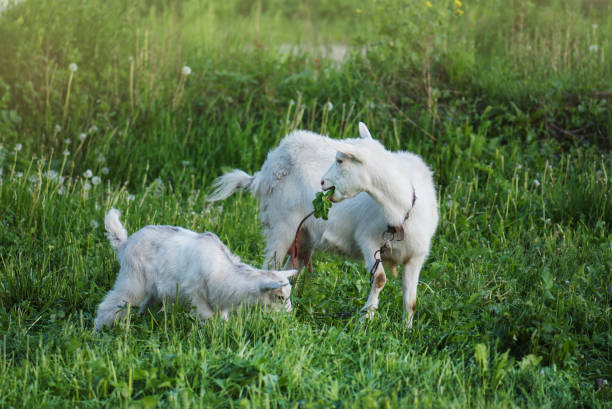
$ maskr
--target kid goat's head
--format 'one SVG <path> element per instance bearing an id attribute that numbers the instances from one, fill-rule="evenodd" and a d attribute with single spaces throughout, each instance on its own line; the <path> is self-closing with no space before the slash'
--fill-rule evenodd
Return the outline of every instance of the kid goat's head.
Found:
<path id="1" fill-rule="evenodd" d="M 334 186 L 334 192 L 330 199 L 333 202 L 337 202 L 354 197 L 359 193 L 364 191 L 369 182 L 369 176 L 364 164 L 368 158 L 367 151 L 370 144 L 379 145 L 372 137 L 368 129 L 364 123 L 360 121 L 359 126 L 360 135 L 365 146 L 357 145 L 349 145 L 337 152 L 335 162 L 327 171 L 323 176 L 321 183 L 322 190 L 327 191 Z"/>
<path id="2" fill-rule="evenodd" d="M 283 271 L 267 271 L 267 277 L 259 279 L 258 289 L 261 296 L 260 300 L 263 305 L 270 305 L 273 309 L 277 311 L 283 308 L 288 312 L 292 312 L 292 305 L 290 300 L 291 286 L 289 278 L 297 273 L 297 270 L 287 270 Z"/>

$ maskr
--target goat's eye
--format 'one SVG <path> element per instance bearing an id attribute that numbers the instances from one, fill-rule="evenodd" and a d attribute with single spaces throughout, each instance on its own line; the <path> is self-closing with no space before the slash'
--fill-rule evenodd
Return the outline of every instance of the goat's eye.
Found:
<path id="1" fill-rule="evenodd" d="M 342 164 L 343 162 L 343 160 L 342 159 L 338 159 L 336 160 L 337 164 Z"/>

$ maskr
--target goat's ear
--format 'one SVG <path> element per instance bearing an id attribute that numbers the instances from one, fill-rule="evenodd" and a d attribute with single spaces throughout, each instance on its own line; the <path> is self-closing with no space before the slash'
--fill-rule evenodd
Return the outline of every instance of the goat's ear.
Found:
<path id="1" fill-rule="evenodd" d="M 359 132 L 362 139 L 373 139 L 365 123 L 361 122 L 359 122 Z"/>
<path id="2" fill-rule="evenodd" d="M 336 159 L 343 160 L 350 160 L 361 163 L 362 162 L 360 158 L 353 152 L 342 151 L 338 151 L 336 155 Z"/>
<path id="3" fill-rule="evenodd" d="M 296 274 L 297 274 L 298 270 L 294 269 L 292 270 L 290 270 L 276 271 L 277 274 L 287 279 L 288 279 Z"/>
<path id="4" fill-rule="evenodd" d="M 290 283 L 284 283 L 276 281 L 269 279 L 261 279 L 259 282 L 259 288 L 260 292 L 264 292 L 276 290 L 280 288 L 289 284 Z"/>

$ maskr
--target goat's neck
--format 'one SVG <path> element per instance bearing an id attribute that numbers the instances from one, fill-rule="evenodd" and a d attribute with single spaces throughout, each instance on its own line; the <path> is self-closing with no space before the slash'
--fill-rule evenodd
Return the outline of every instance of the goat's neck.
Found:
<path id="1" fill-rule="evenodd" d="M 385 158 L 385 161 L 380 161 L 373 164 L 368 167 L 370 178 L 370 183 L 366 190 L 379 205 L 382 210 L 388 225 L 393 226 L 401 226 L 405 220 L 414 203 L 415 195 L 414 188 L 407 175 L 403 174 L 400 167 L 396 164 L 394 158 Z"/>

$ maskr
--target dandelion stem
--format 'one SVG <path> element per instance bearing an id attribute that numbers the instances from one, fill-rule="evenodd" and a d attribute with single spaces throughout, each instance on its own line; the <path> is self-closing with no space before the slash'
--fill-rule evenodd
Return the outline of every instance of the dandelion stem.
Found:
<path id="1" fill-rule="evenodd" d="M 71 85 L 73 77 L 74 72 L 70 71 L 67 88 L 67 91 L 63 110 L 62 127 L 62 129 L 65 129 L 68 112 L 68 110 L 70 95 Z"/>

